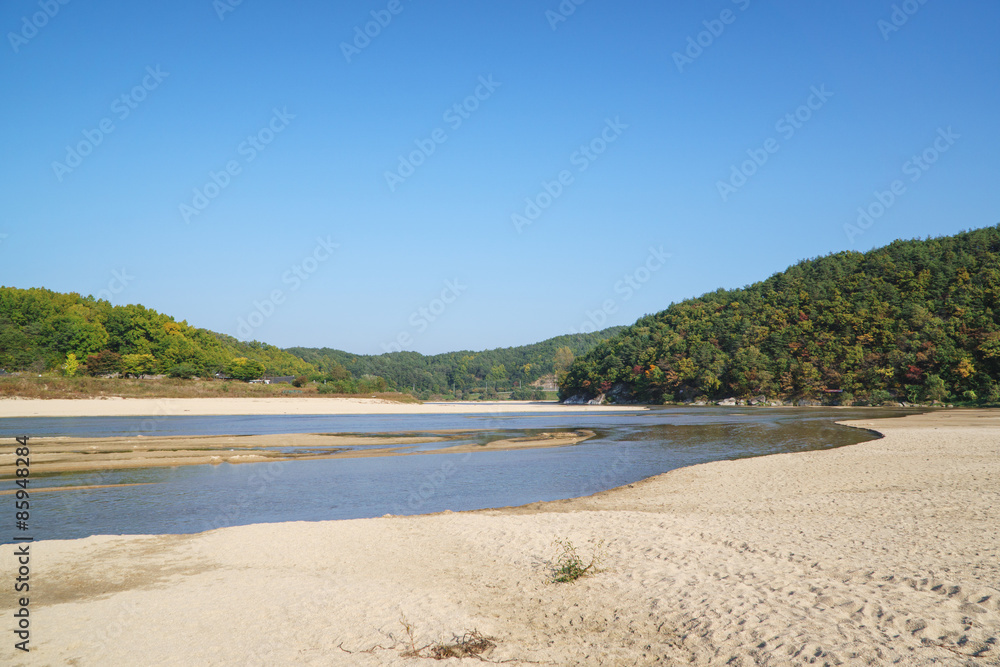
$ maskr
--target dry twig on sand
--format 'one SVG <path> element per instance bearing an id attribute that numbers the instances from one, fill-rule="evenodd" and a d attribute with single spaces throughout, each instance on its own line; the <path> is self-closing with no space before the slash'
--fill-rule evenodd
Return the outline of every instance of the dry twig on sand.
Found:
<path id="1" fill-rule="evenodd" d="M 439 660 L 449 658 L 457 658 L 474 657 L 482 659 L 481 655 L 487 652 L 496 646 L 495 642 L 484 636 L 477 630 L 464 633 L 461 638 L 456 637 L 454 642 L 450 644 L 439 643 L 431 648 L 429 657 Z"/>

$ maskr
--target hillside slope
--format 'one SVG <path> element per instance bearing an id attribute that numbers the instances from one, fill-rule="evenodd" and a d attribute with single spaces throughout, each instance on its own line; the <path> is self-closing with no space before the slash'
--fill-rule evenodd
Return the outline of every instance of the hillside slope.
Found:
<path id="1" fill-rule="evenodd" d="M 308 363 L 274 346 L 256 342 L 244 343 L 230 336 L 190 326 L 184 322 L 139 305 L 115 306 L 106 301 L 74 293 L 64 294 L 41 288 L 22 289 L 0 286 L 0 368 L 10 371 L 25 370 L 43 371 L 63 368 L 70 353 L 80 362 L 80 373 L 88 356 L 108 351 L 111 361 L 106 362 L 108 372 L 131 369 L 145 373 L 167 373 L 181 368 L 182 372 L 204 376 L 230 368 L 234 359 L 244 358 L 262 366 L 264 374 L 277 375 L 308 373 L 314 370 Z"/>
<path id="2" fill-rule="evenodd" d="M 721 290 L 675 304 L 660 313 L 642 318 L 574 363 L 560 388 L 561 397 L 592 397 L 610 390 L 620 400 L 650 402 L 752 396 L 818 398 L 835 396 L 840 403 L 879 403 L 891 397 L 903 401 L 1000 399 L 1000 230 L 997 226 L 935 239 L 898 242 L 866 253 L 844 252 L 802 262 L 766 280 L 741 289 Z"/>

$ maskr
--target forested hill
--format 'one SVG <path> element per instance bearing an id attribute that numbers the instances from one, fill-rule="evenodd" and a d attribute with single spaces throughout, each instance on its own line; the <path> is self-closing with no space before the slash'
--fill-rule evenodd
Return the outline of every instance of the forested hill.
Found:
<path id="1" fill-rule="evenodd" d="M 245 343 L 229 336 L 194 327 L 139 305 L 115 306 L 106 301 L 71 293 L 59 293 L 41 288 L 23 289 L 0 286 L 0 368 L 8 371 L 65 369 L 68 360 L 74 372 L 149 374 L 168 373 L 183 377 L 234 371 L 234 360 L 251 374 L 286 375 L 314 372 L 309 364 L 277 347 L 256 342 Z"/>
<path id="2" fill-rule="evenodd" d="M 535 344 L 477 352 L 463 351 L 426 356 L 416 352 L 397 352 L 378 355 L 358 355 L 327 348 L 290 348 L 285 350 L 314 365 L 322 372 L 329 372 L 339 365 L 345 367 L 355 378 L 367 375 L 381 376 L 400 390 L 411 390 L 415 388 L 418 392 L 447 393 L 453 389 L 469 389 L 489 386 L 503 389 L 530 384 L 541 377 L 556 372 L 556 354 L 563 349 L 560 355 L 567 367 L 574 357 L 587 353 L 602 340 L 617 334 L 624 327 L 613 327 L 598 332 L 558 336 Z"/>
<path id="3" fill-rule="evenodd" d="M 1000 401 L 1000 230 L 999 226 L 923 241 L 901 241 L 866 253 L 844 252 L 802 262 L 762 282 L 734 290 L 720 290 L 673 305 L 658 314 L 646 316 L 574 363 L 560 388 L 561 397 L 592 396 L 609 391 L 620 400 L 663 401 L 752 396 L 818 398 L 844 403 L 872 404 L 893 398 L 900 401 L 967 400 Z"/>
<path id="4" fill-rule="evenodd" d="M 270 375 L 300 375 L 336 383 L 339 391 L 355 393 L 355 380 L 383 377 L 391 388 L 443 394 L 452 388 L 477 389 L 487 384 L 492 391 L 526 385 L 542 376 L 568 368 L 574 357 L 590 351 L 599 341 L 620 331 L 621 326 L 594 333 L 562 336 L 527 346 L 478 352 L 458 352 L 428 356 L 409 351 L 375 356 L 356 355 L 329 349 L 294 348 L 285 350 L 259 342 L 242 342 L 230 336 L 195 327 L 140 305 L 113 306 L 107 301 L 72 293 L 60 293 L 42 288 L 23 289 L 0 286 L 0 371 L 54 372 L 67 375 L 143 375 L 168 374 L 176 377 L 209 376 L 219 372 L 241 379 Z"/>

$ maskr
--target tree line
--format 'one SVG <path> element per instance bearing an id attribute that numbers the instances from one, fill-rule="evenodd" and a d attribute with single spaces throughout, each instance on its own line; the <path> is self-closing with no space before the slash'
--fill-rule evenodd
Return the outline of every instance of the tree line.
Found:
<path id="1" fill-rule="evenodd" d="M 599 332 L 564 335 L 529 345 L 476 352 L 462 351 L 431 355 L 407 351 L 375 355 L 359 355 L 328 348 L 290 348 L 286 350 L 314 365 L 320 372 L 328 373 L 343 368 L 355 377 L 376 376 L 384 378 L 397 390 L 428 394 L 446 394 L 476 390 L 508 391 L 522 389 L 544 376 L 553 374 L 568 367 L 573 358 L 588 352 L 601 341 L 620 331 L 623 327 L 613 327 Z"/>

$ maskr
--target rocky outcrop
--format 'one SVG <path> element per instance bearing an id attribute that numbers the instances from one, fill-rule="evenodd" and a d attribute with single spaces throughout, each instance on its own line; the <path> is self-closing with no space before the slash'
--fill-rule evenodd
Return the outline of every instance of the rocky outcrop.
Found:
<path id="1" fill-rule="evenodd" d="M 567 398 L 561 402 L 566 405 L 602 405 L 607 402 L 605 394 L 602 393 L 597 396 L 592 398 L 584 394 L 577 394 Z"/>
<path id="2" fill-rule="evenodd" d="M 611 402 L 617 404 L 626 404 L 635 403 L 635 397 L 629 385 L 624 382 L 616 382 L 607 393 L 607 399 Z"/>

